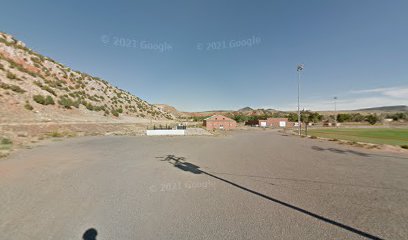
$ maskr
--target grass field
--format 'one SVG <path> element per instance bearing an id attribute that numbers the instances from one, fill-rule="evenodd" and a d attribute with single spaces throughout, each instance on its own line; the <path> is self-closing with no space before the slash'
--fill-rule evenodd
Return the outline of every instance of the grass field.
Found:
<path id="1" fill-rule="evenodd" d="M 308 135 L 313 136 L 335 139 L 344 140 L 354 141 L 359 142 L 363 142 L 379 144 L 402 145 L 408 145 L 408 129 L 394 128 L 395 129 L 385 128 L 339 128 L 335 129 L 331 128 L 329 129 L 314 129 L 308 130 Z"/>

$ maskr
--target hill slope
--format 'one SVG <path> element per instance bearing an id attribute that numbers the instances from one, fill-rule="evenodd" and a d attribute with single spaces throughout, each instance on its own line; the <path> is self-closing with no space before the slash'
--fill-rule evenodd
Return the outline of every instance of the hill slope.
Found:
<path id="1" fill-rule="evenodd" d="M 182 113 L 186 116 L 195 117 L 201 117 L 213 115 L 235 115 L 254 116 L 258 116 L 269 115 L 281 112 L 273 109 L 253 109 L 249 107 L 246 107 L 238 110 L 215 110 L 211 111 L 195 112 L 184 112 Z"/>
<path id="2" fill-rule="evenodd" d="M 153 105 L 123 90 L 116 88 L 104 80 L 69 68 L 37 53 L 26 47 L 24 43 L 15 39 L 10 35 L 0 32 L 0 122 L 30 122 L 53 121 L 112 121 L 147 119 L 173 119 L 172 115 Z"/>
<path id="3" fill-rule="evenodd" d="M 356 110 L 357 111 L 369 111 L 367 112 L 373 111 L 390 112 L 401 112 L 408 111 L 408 106 L 404 105 L 398 105 L 394 106 L 388 106 L 378 107 L 368 108 Z"/>

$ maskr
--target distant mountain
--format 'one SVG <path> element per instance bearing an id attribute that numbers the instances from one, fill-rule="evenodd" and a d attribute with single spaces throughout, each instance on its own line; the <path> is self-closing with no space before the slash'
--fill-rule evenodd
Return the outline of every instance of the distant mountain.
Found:
<path id="1" fill-rule="evenodd" d="M 243 112 L 251 111 L 255 110 L 250 107 L 245 107 L 240 109 L 239 108 L 238 112 Z"/>
<path id="2" fill-rule="evenodd" d="M 395 106 L 385 106 L 379 107 L 367 108 L 355 110 L 355 111 L 370 112 L 401 112 L 408 111 L 408 106 L 404 105 L 397 105 Z"/>
<path id="3" fill-rule="evenodd" d="M 182 113 L 186 116 L 195 116 L 195 117 L 199 116 L 204 117 L 202 116 L 221 115 L 236 115 L 255 116 L 259 116 L 268 115 L 279 112 L 280 111 L 278 111 L 274 109 L 255 109 L 248 107 L 246 107 L 238 110 L 215 110 L 211 111 L 193 112 L 184 112 Z"/>
<path id="4" fill-rule="evenodd" d="M 108 82 L 97 77 L 91 76 L 85 73 L 73 70 L 26 47 L 24 43 L 15 39 L 11 35 L 0 32 L 0 122 L 7 122 L 66 121 L 89 121 L 145 119 L 173 119 L 172 115 L 126 91 L 113 86 Z"/>

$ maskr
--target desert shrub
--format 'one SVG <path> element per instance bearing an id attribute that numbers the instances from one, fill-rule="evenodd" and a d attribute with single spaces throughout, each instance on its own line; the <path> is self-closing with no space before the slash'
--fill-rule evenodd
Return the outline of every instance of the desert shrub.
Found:
<path id="1" fill-rule="evenodd" d="M 2 138 L 1 143 L 1 144 L 5 145 L 9 145 L 13 143 L 10 139 L 6 138 Z"/>
<path id="2" fill-rule="evenodd" d="M 34 95 L 33 98 L 34 101 L 40 104 L 45 105 L 45 97 L 41 95 Z"/>
<path id="3" fill-rule="evenodd" d="M 72 106 L 76 107 L 74 108 L 79 108 L 79 106 L 81 102 L 78 98 L 76 101 L 73 101 L 73 105 Z"/>
<path id="4" fill-rule="evenodd" d="M 71 107 L 75 105 L 74 101 L 68 97 L 62 96 L 58 101 L 58 103 L 62 106 L 67 109 L 71 109 Z"/>
<path id="5" fill-rule="evenodd" d="M 31 57 L 31 59 L 34 63 L 39 64 L 41 63 L 41 59 L 40 59 L 36 57 Z"/>
<path id="6" fill-rule="evenodd" d="M 401 148 L 406 149 L 408 149 L 408 145 L 401 145 Z"/>
<path id="7" fill-rule="evenodd" d="M 24 109 L 31 110 L 29 111 L 33 110 L 32 104 L 31 106 L 30 104 L 27 100 L 24 106 L 26 108 Z"/>
<path id="8" fill-rule="evenodd" d="M 23 93 L 26 92 L 26 91 L 19 87 L 20 86 L 14 85 L 10 85 L 10 89 L 15 92 L 19 93 Z"/>
<path id="9" fill-rule="evenodd" d="M 0 83 L 0 88 L 7 89 L 9 89 L 13 91 L 18 93 L 22 93 L 27 92 L 18 86 L 12 84 Z"/>
<path id="10" fill-rule="evenodd" d="M 63 133 L 56 132 L 53 132 L 46 134 L 51 137 L 63 137 Z"/>
<path id="11" fill-rule="evenodd" d="M 50 93 L 55 96 L 57 96 L 56 92 L 51 88 L 48 86 L 45 85 L 41 87 L 42 89 Z"/>
<path id="12" fill-rule="evenodd" d="M 34 101 L 40 104 L 45 105 L 54 105 L 55 103 L 52 97 L 48 95 L 48 96 L 44 97 L 46 96 L 38 95 L 34 95 L 33 98 Z"/>
<path id="13" fill-rule="evenodd" d="M 116 110 L 112 109 L 114 110 L 111 110 L 112 115 L 116 116 L 117 118 L 119 115 L 119 114 Z"/>
<path id="14" fill-rule="evenodd" d="M 105 111 L 105 107 L 103 106 L 94 106 L 94 111 Z"/>
<path id="15" fill-rule="evenodd" d="M 85 106 L 87 109 L 93 111 L 94 110 L 94 106 L 90 103 L 87 103 Z"/>
<path id="16" fill-rule="evenodd" d="M 54 105 L 55 103 L 52 97 L 48 95 L 45 99 L 45 105 Z"/>
<path id="17" fill-rule="evenodd" d="M 16 75 L 10 72 L 7 73 L 7 78 L 12 79 L 16 79 L 17 78 Z"/>
<path id="18" fill-rule="evenodd" d="M 57 88 L 63 88 L 66 83 L 65 81 L 61 80 L 57 80 L 53 81 L 49 80 L 45 80 L 45 81 L 50 87 Z"/>
<path id="19" fill-rule="evenodd" d="M 39 81 L 34 81 L 33 83 L 38 86 L 41 87 L 44 85 Z"/>

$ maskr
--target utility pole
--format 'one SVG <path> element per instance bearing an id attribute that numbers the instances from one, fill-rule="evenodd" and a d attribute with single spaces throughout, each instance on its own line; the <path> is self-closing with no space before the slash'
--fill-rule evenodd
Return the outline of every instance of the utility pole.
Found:
<path id="1" fill-rule="evenodd" d="M 304 69 L 304 65 L 303 64 L 299 64 L 298 66 L 297 64 L 298 80 L 298 134 L 300 137 L 301 133 L 301 122 L 300 105 L 300 80 L 301 74 L 300 74 L 303 69 Z"/>
<path id="2" fill-rule="evenodd" d="M 337 99 L 338 99 L 336 95 L 334 98 L 334 111 L 335 115 L 334 113 L 335 123 L 335 127 L 337 127 Z"/>

